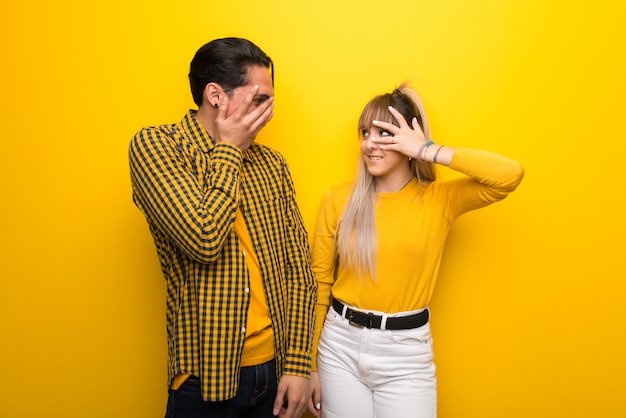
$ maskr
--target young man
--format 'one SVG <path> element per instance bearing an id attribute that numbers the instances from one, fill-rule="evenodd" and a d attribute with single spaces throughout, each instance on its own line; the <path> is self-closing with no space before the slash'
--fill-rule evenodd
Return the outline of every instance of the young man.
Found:
<path id="1" fill-rule="evenodd" d="M 192 94 L 198 110 L 190 110 L 179 123 L 143 128 L 131 141 L 129 155 L 134 202 L 145 215 L 153 237 L 167 285 L 167 326 L 169 361 L 169 394 L 166 417 L 299 417 L 306 407 L 308 399 L 312 336 L 317 285 L 309 265 L 308 239 L 296 201 L 294 188 L 286 161 L 279 153 L 253 140 L 273 116 L 273 62 L 264 52 L 248 40 L 235 38 L 213 40 L 200 48 L 191 62 L 189 76 Z"/>

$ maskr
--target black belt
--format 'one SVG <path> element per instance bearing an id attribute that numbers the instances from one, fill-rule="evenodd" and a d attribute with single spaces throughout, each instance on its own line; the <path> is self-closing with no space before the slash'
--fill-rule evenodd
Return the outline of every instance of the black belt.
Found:
<path id="1" fill-rule="evenodd" d="M 354 310 L 348 307 L 345 308 L 345 315 L 344 312 L 344 304 L 336 299 L 333 299 L 332 305 L 335 311 L 350 321 L 351 324 L 359 325 L 363 327 L 370 328 L 380 329 L 381 327 L 383 316 Z M 385 329 L 392 330 L 399 330 L 419 328 L 427 323 L 429 319 L 429 312 L 427 308 L 416 314 L 399 317 L 387 317 Z"/>

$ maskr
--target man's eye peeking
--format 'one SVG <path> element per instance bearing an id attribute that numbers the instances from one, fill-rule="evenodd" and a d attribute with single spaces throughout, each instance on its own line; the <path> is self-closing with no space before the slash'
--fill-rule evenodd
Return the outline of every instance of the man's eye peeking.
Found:
<path id="1" fill-rule="evenodd" d="M 254 106 L 258 106 L 268 99 L 270 97 L 268 96 L 258 96 L 253 99 L 252 103 Z"/>

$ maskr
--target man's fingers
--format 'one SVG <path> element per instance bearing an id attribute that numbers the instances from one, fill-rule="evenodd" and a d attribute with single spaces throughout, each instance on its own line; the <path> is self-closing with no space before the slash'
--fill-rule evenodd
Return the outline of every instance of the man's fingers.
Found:
<path id="1" fill-rule="evenodd" d="M 255 84 L 252 88 L 244 98 L 241 103 L 236 113 L 240 117 L 242 118 L 246 116 L 250 107 L 256 95 L 259 90 L 259 86 Z"/>
<path id="2" fill-rule="evenodd" d="M 273 98 L 268 98 L 265 102 L 252 112 L 249 116 L 256 117 L 253 122 L 251 126 L 251 130 L 257 133 L 272 119 L 274 106 L 273 103 Z M 256 111 L 262 111 L 258 116 L 254 115 Z"/>
<path id="3" fill-rule="evenodd" d="M 278 386 L 276 398 L 275 397 L 273 408 L 273 414 L 274 416 L 278 416 L 281 410 L 285 405 L 285 399 L 286 391 L 284 387 L 283 387 L 279 384 Z"/>

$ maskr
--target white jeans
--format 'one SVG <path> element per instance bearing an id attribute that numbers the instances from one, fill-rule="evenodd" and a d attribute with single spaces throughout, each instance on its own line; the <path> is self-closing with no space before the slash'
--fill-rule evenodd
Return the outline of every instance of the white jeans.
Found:
<path id="1" fill-rule="evenodd" d="M 431 333 L 429 323 L 416 329 L 402 330 L 392 330 L 369 329 L 351 324 L 331 307 L 326 318 L 319 344 L 317 361 L 321 384 L 323 418 L 437 418 L 437 392 Z"/>

